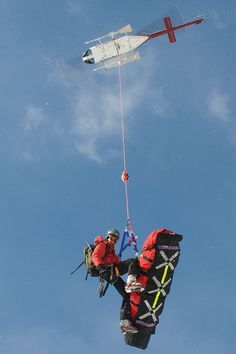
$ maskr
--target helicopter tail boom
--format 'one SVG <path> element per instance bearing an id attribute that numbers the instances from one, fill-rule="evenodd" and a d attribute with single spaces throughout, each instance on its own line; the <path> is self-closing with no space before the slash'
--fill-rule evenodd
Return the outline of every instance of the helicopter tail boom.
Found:
<path id="1" fill-rule="evenodd" d="M 165 17 L 164 19 L 165 29 L 162 30 L 157 32 L 151 33 L 148 35 L 149 39 L 157 37 L 163 35 L 167 34 L 170 42 L 172 43 L 176 42 L 174 31 L 181 29 L 185 27 L 190 26 L 195 24 L 199 24 L 205 21 L 205 20 L 206 19 L 197 17 L 195 20 L 185 23 L 176 26 L 172 26 L 171 20 L 170 17 Z"/>

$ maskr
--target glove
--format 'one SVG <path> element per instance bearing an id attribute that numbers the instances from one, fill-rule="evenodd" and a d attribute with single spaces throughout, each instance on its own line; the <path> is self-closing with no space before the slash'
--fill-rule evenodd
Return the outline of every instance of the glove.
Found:
<path id="1" fill-rule="evenodd" d="M 111 276 L 111 271 L 112 265 L 101 265 L 97 267 L 97 268 L 99 272 L 99 276 L 107 281 L 109 281 Z"/>
<path id="2" fill-rule="evenodd" d="M 104 265 L 99 265 L 97 268 L 97 269 L 99 272 L 99 274 L 101 274 L 107 271 L 107 267 Z"/>

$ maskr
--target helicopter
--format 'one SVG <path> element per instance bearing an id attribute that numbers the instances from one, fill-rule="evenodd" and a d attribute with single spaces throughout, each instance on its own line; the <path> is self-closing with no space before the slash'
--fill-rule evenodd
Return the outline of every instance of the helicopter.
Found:
<path id="1" fill-rule="evenodd" d="M 87 44 L 94 42 L 98 43 L 94 46 L 90 47 L 82 56 L 82 61 L 87 64 L 100 64 L 100 67 L 93 70 L 103 69 L 101 68 L 109 69 L 136 61 L 140 59 L 140 54 L 135 50 L 138 48 L 149 40 L 163 35 L 167 35 L 170 43 L 176 42 L 175 31 L 193 25 L 199 25 L 207 20 L 201 16 L 198 16 L 192 21 L 173 26 L 170 16 L 163 17 L 163 29 L 157 32 L 129 35 L 127 34 L 132 32 L 131 24 L 129 24 L 121 28 L 115 32 L 111 32 L 104 36 L 85 42 Z M 110 38 L 109 40 L 101 41 L 108 38 Z"/>

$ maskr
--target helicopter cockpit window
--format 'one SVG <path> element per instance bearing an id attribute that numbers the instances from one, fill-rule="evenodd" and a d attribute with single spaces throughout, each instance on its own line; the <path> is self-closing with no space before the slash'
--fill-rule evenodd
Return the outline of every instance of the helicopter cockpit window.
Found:
<path id="1" fill-rule="evenodd" d="M 94 64 L 95 62 L 94 58 L 93 57 L 91 58 L 85 59 L 84 61 L 85 63 Z M 92 55 L 92 51 L 90 50 L 91 49 L 87 50 L 83 56 L 83 58 L 84 58 L 88 57 Z"/>

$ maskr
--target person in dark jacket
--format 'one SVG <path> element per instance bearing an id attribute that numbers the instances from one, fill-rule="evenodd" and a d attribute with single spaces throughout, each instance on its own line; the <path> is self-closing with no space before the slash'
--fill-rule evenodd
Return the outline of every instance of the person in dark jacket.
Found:
<path id="1" fill-rule="evenodd" d="M 137 329 L 133 326 L 130 320 L 130 316 L 129 295 L 132 291 L 143 291 L 144 289 L 143 285 L 135 281 L 139 271 L 137 265 L 137 258 L 132 258 L 122 261 L 119 257 L 115 252 L 115 245 L 120 238 L 120 234 L 118 230 L 114 228 L 108 230 L 105 238 L 101 236 L 97 236 L 95 239 L 95 244 L 97 244 L 93 252 L 92 257 L 92 261 L 98 270 L 101 278 L 113 284 L 116 289 L 123 298 L 120 314 L 120 325 L 122 332 L 127 333 L 127 332 L 136 333 Z M 126 284 L 120 276 L 125 274 L 128 273 L 128 276 Z"/>

